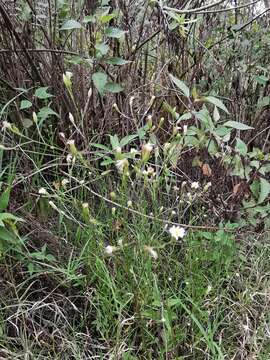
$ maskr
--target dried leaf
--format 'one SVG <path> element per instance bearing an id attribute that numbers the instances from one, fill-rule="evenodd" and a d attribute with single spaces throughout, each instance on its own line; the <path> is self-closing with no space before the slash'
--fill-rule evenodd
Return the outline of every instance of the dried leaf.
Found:
<path id="1" fill-rule="evenodd" d="M 210 166 L 208 165 L 210 164 L 204 163 L 202 166 L 202 171 L 204 176 L 210 177 L 212 175 L 212 171 Z"/>

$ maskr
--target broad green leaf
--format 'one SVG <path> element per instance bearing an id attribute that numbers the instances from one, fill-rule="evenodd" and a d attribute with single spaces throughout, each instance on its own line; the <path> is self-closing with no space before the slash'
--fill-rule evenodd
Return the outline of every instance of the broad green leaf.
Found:
<path id="1" fill-rule="evenodd" d="M 206 96 L 208 97 L 203 97 L 203 100 L 213 104 L 214 105 L 224 111 L 228 114 L 229 114 L 229 111 L 228 110 L 221 100 L 215 97 L 211 96 Z"/>
<path id="2" fill-rule="evenodd" d="M 117 135 L 111 136 L 110 134 L 110 142 L 113 150 L 120 146 L 120 143 Z"/>
<path id="3" fill-rule="evenodd" d="M 114 163 L 114 160 L 110 158 L 107 159 L 103 161 L 102 161 L 100 165 L 102 166 L 106 166 L 111 164 Z"/>
<path id="4" fill-rule="evenodd" d="M 186 84 L 182 81 L 175 77 L 171 74 L 169 74 L 170 78 L 174 83 L 181 91 L 186 97 L 190 97 L 190 91 Z"/>
<path id="5" fill-rule="evenodd" d="M 24 221 L 24 220 L 9 213 L 0 213 L 0 226 L 5 226 L 4 222 L 5 220 L 20 221 Z"/>
<path id="6" fill-rule="evenodd" d="M 14 234 L 10 231 L 9 231 L 5 228 L 4 227 L 0 227 L 0 240 L 1 240 L 5 242 L 11 244 L 16 244 L 18 239 L 16 238 L 15 234 Z M 0 248 L 0 256 L 1 254 L 1 246 Z M 0 247 L 1 245 L 1 241 L 0 242 Z"/>
<path id="7" fill-rule="evenodd" d="M 83 23 L 87 23 L 85 24 L 90 23 L 95 23 L 96 21 L 95 16 L 91 15 L 87 16 L 85 16 L 83 20 Z"/>
<path id="8" fill-rule="evenodd" d="M 53 95 L 52 95 L 48 93 L 47 94 L 48 87 L 41 87 L 37 89 L 36 90 L 34 94 L 34 96 L 40 99 L 47 99 L 53 97 Z"/>
<path id="9" fill-rule="evenodd" d="M 112 93 L 118 93 L 122 91 L 123 91 L 123 87 L 119 84 L 118 83 L 108 82 L 105 86 L 105 90 L 106 90 Z"/>
<path id="10" fill-rule="evenodd" d="M 266 76 L 262 75 L 258 76 L 255 76 L 255 79 L 257 82 L 258 83 L 261 85 L 265 85 L 268 81 L 269 80 Z"/>
<path id="11" fill-rule="evenodd" d="M 235 148 L 241 155 L 245 156 L 247 153 L 248 149 L 246 144 L 239 138 L 236 139 L 236 144 Z"/>
<path id="12" fill-rule="evenodd" d="M 105 55 L 107 54 L 109 50 L 109 46 L 105 43 L 99 43 L 95 45 L 95 49 L 100 52 L 101 55 Z"/>
<path id="13" fill-rule="evenodd" d="M 20 104 L 20 110 L 28 109 L 29 108 L 32 106 L 32 102 L 31 102 L 27 100 L 22 100 Z"/>
<path id="14" fill-rule="evenodd" d="M 131 135 L 125 136 L 122 140 L 121 138 L 120 145 L 122 147 L 128 144 L 136 138 L 139 136 L 136 134 L 133 135 Z"/>
<path id="15" fill-rule="evenodd" d="M 127 32 L 123 30 L 115 27 L 108 27 L 105 31 L 105 33 L 108 37 L 120 39 L 120 38 Z"/>
<path id="16" fill-rule="evenodd" d="M 58 30 L 62 31 L 69 30 L 80 29 L 82 27 L 80 23 L 77 21 L 73 19 L 69 19 L 71 20 L 66 20 L 63 24 L 61 28 Z"/>
<path id="17" fill-rule="evenodd" d="M 270 182 L 263 178 L 260 178 L 260 192 L 259 196 L 258 203 L 262 203 L 267 198 L 270 193 Z"/>
<path id="18" fill-rule="evenodd" d="M 54 116 L 59 117 L 57 113 L 49 107 L 45 107 L 41 108 L 37 115 L 39 120 L 42 122 L 50 116 Z"/>
<path id="19" fill-rule="evenodd" d="M 179 122 L 183 120 L 188 120 L 192 118 L 192 113 L 190 112 L 186 112 L 188 113 L 185 113 L 178 118 L 177 122 Z"/>
<path id="20" fill-rule="evenodd" d="M 245 124 L 235 121 L 228 121 L 222 125 L 224 125 L 224 126 L 232 128 L 239 130 L 250 130 L 254 128 L 252 127 L 251 127 Z"/>
<path id="21" fill-rule="evenodd" d="M 102 72 L 97 72 L 93 74 L 92 79 L 95 86 L 100 94 L 101 95 L 103 95 L 105 90 L 105 87 L 107 83 L 107 74 L 106 74 Z"/>
<path id="22" fill-rule="evenodd" d="M 120 65 L 118 66 L 124 65 L 128 63 L 129 63 L 131 62 L 124 59 L 117 57 L 112 57 L 107 59 L 106 58 L 106 63 L 113 65 Z"/>
<path id="23" fill-rule="evenodd" d="M 107 23 L 111 20 L 116 17 L 116 14 L 104 14 L 106 15 L 102 15 L 100 18 L 101 23 L 103 24 Z"/>
<path id="24" fill-rule="evenodd" d="M 269 106 L 270 104 L 270 96 L 266 96 L 260 99 L 259 100 L 257 106 L 260 108 L 267 106 Z"/>
<path id="25" fill-rule="evenodd" d="M 10 196 L 11 186 L 8 186 L 3 192 L 0 197 L 0 212 L 1 212 L 7 209 L 7 208 L 9 201 Z"/>

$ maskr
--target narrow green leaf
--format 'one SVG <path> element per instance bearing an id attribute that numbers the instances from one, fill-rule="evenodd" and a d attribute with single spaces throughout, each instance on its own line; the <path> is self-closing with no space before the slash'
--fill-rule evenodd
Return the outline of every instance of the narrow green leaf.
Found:
<path id="1" fill-rule="evenodd" d="M 233 128 L 239 130 L 250 130 L 254 128 L 252 127 L 251 127 L 245 124 L 235 121 L 228 121 L 222 125 L 224 125 L 224 126 Z"/>
<path id="2" fill-rule="evenodd" d="M 229 111 L 228 110 L 221 100 L 215 97 L 211 96 L 206 96 L 208 97 L 204 97 L 203 100 L 213 104 L 214 105 L 224 111 L 228 114 L 229 114 Z"/>
<path id="3" fill-rule="evenodd" d="M 90 145 L 97 148 L 101 149 L 107 152 L 110 152 L 110 149 L 106 146 L 101 144 L 95 143 L 91 143 Z"/>
<path id="4" fill-rule="evenodd" d="M 9 201 L 10 196 L 11 186 L 8 186 L 3 192 L 0 197 L 0 212 L 2 212 L 7 209 L 7 208 Z"/>
<path id="5" fill-rule="evenodd" d="M 136 134 L 132 135 L 125 136 L 122 140 L 121 138 L 120 145 L 122 147 L 128 144 L 134 140 L 134 139 L 138 137 L 138 135 Z"/>
<path id="6" fill-rule="evenodd" d="M 117 57 L 112 57 L 107 59 L 106 58 L 106 63 L 113 65 L 117 65 L 119 66 L 124 65 L 128 63 L 129 63 L 131 62 L 124 59 Z"/>
<path id="7" fill-rule="evenodd" d="M 186 84 L 182 81 L 175 77 L 171 74 L 169 74 L 170 79 L 174 82 L 174 83 L 181 91 L 186 97 L 190 97 L 190 91 Z"/>

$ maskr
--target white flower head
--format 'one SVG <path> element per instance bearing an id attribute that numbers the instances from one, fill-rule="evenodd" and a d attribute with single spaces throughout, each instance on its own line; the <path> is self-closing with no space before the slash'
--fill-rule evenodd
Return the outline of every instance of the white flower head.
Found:
<path id="1" fill-rule="evenodd" d="M 131 148 L 130 150 L 130 154 L 137 154 L 138 152 L 139 151 L 134 148 Z"/>
<path id="2" fill-rule="evenodd" d="M 117 169 L 119 173 L 123 173 L 128 167 L 129 163 L 127 159 L 120 159 L 122 160 L 117 160 L 115 164 Z"/>
<path id="3" fill-rule="evenodd" d="M 66 178 L 64 178 L 61 182 L 62 186 L 65 187 L 69 182 L 70 181 Z"/>
<path id="4" fill-rule="evenodd" d="M 72 154 L 68 154 L 66 157 L 66 160 L 68 164 L 71 164 L 73 160 L 73 158 Z"/>
<path id="5" fill-rule="evenodd" d="M 8 129 L 10 130 L 12 128 L 12 124 L 7 121 L 4 120 L 2 123 L 2 128 L 3 130 Z"/>
<path id="6" fill-rule="evenodd" d="M 72 72 L 66 71 L 64 75 L 63 73 L 63 81 L 65 85 L 67 88 L 71 88 L 71 79 L 73 75 Z"/>
<path id="7" fill-rule="evenodd" d="M 38 192 L 40 195 L 48 195 L 48 193 L 46 189 L 44 188 L 40 188 Z"/>
<path id="8" fill-rule="evenodd" d="M 128 201 L 127 202 L 127 207 L 129 207 L 129 208 L 133 206 L 131 205 L 133 205 L 131 200 L 130 200 Z"/>
<path id="9" fill-rule="evenodd" d="M 111 212 L 112 210 L 112 215 L 115 215 L 116 211 L 116 207 L 112 207 Z"/>
<path id="10" fill-rule="evenodd" d="M 146 252 L 147 251 L 154 260 L 157 260 L 158 256 L 158 254 L 153 248 L 149 246 L 145 246 L 144 248 Z"/>
<path id="11" fill-rule="evenodd" d="M 75 144 L 75 140 L 71 139 L 69 141 L 68 139 L 66 143 L 68 144 L 66 145 L 74 145 Z"/>
<path id="12" fill-rule="evenodd" d="M 89 208 L 89 203 L 85 202 L 86 203 L 82 203 L 82 207 L 85 209 Z"/>
<path id="13" fill-rule="evenodd" d="M 62 132 L 60 132 L 59 135 L 60 138 L 65 139 L 65 134 Z"/>
<path id="14" fill-rule="evenodd" d="M 154 145 L 150 143 L 147 143 L 143 145 L 142 148 L 144 151 L 151 153 L 154 147 Z"/>
<path id="15" fill-rule="evenodd" d="M 105 254 L 111 256 L 116 249 L 116 247 L 109 245 L 107 245 L 104 250 Z"/>
<path id="16" fill-rule="evenodd" d="M 142 158 L 143 162 L 147 162 L 149 160 L 151 152 L 153 151 L 154 145 L 150 143 L 147 143 L 142 146 Z"/>
<path id="17" fill-rule="evenodd" d="M 204 187 L 204 189 L 203 189 L 205 192 L 209 190 L 209 189 L 212 185 L 211 181 L 210 183 L 209 181 Z"/>
<path id="18" fill-rule="evenodd" d="M 191 184 L 191 188 L 196 190 L 197 189 L 198 189 L 200 185 L 199 186 L 199 182 L 192 182 Z"/>
<path id="19" fill-rule="evenodd" d="M 115 152 L 119 154 L 121 154 L 122 150 L 120 146 L 119 146 L 115 148 Z"/>
<path id="20" fill-rule="evenodd" d="M 174 239 L 178 240 L 179 238 L 183 238 L 185 236 L 186 232 L 186 230 L 182 227 L 177 226 L 173 225 L 169 230 L 169 232 Z"/>
<path id="21" fill-rule="evenodd" d="M 188 127 L 189 126 L 185 125 L 183 127 L 183 134 L 186 135 L 187 133 Z"/>

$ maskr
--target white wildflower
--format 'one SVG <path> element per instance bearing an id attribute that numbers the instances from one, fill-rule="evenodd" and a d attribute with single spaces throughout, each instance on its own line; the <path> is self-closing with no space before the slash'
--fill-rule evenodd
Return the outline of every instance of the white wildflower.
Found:
<path id="1" fill-rule="evenodd" d="M 210 183 L 209 181 L 204 187 L 204 189 L 203 189 L 205 192 L 209 190 L 209 189 L 212 185 L 211 181 Z"/>
<path id="2" fill-rule="evenodd" d="M 65 134 L 62 132 L 60 132 L 59 135 L 60 138 L 65 139 Z"/>
<path id="3" fill-rule="evenodd" d="M 126 168 L 127 170 L 129 163 L 127 159 L 120 159 L 122 160 L 117 160 L 115 164 L 117 169 L 119 173 L 123 173 Z"/>
<path id="4" fill-rule="evenodd" d="M 69 145 L 75 145 L 75 140 L 71 139 L 66 142 L 68 146 Z"/>
<path id="5" fill-rule="evenodd" d="M 2 130 L 9 129 L 9 131 L 12 127 L 12 124 L 7 121 L 4 120 L 2 123 Z"/>
<path id="6" fill-rule="evenodd" d="M 127 203 L 127 207 L 130 207 L 128 208 L 132 207 L 132 201 L 130 199 Z"/>
<path id="7" fill-rule="evenodd" d="M 186 232 L 186 230 L 182 227 L 177 226 L 173 225 L 169 230 L 169 232 L 174 239 L 178 240 L 179 238 L 183 238 L 185 236 Z"/>
<path id="8" fill-rule="evenodd" d="M 40 188 L 38 192 L 40 195 L 48 195 L 48 193 L 46 189 L 44 188 Z"/>
<path id="9" fill-rule="evenodd" d="M 192 182 L 191 184 L 191 188 L 194 189 L 198 189 L 200 185 L 199 186 L 199 182 Z"/>
<path id="10" fill-rule="evenodd" d="M 65 178 L 61 181 L 62 186 L 65 187 L 69 182 L 69 180 Z"/>
<path id="11" fill-rule="evenodd" d="M 106 253 L 104 254 L 111 256 L 116 249 L 116 247 L 109 245 L 108 244 L 105 248 L 104 252 Z"/>
<path id="12" fill-rule="evenodd" d="M 68 154 L 66 157 L 66 160 L 68 164 L 71 164 L 73 162 L 73 158 L 72 154 Z"/>

